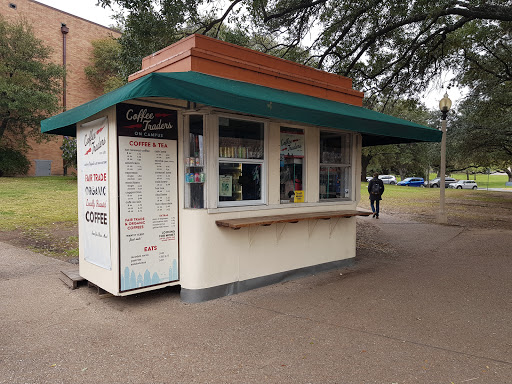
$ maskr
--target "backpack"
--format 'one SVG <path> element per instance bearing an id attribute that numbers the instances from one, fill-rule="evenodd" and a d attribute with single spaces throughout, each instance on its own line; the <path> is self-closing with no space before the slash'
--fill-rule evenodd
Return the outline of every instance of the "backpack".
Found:
<path id="1" fill-rule="evenodd" d="M 372 185 L 370 193 L 373 195 L 380 195 L 380 184 L 375 180 Z"/>

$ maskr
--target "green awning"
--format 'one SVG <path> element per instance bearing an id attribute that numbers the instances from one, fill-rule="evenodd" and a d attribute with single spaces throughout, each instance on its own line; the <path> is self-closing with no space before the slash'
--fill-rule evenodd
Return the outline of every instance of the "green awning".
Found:
<path id="1" fill-rule="evenodd" d="M 176 72 L 174 73 L 152 73 L 89 102 L 47 119 L 41 122 L 41 132 L 46 133 L 75 136 L 77 123 L 109 107 L 122 102 L 139 98 L 166 97 L 188 101 L 223 109 L 259 116 L 362 133 L 364 146 L 423 141 L 430 142 L 437 142 L 441 140 L 441 131 L 360 107 L 248 83 L 221 78 L 196 72 Z"/>

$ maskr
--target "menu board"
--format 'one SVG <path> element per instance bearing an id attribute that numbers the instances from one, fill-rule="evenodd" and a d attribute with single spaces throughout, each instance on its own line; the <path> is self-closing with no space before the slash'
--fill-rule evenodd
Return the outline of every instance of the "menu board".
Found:
<path id="1" fill-rule="evenodd" d="M 84 254 L 84 260 L 101 267 L 110 270 L 111 262 L 109 213 L 108 162 L 108 121 L 106 117 L 79 126 L 77 134 L 77 151 L 79 186 L 78 197 L 81 208 L 81 214 L 79 220 L 79 237 L 81 245 L 81 249 Z"/>
<path id="2" fill-rule="evenodd" d="M 134 122 L 130 116 L 144 116 L 139 127 L 118 130 L 119 170 L 120 266 L 120 290 L 124 291 L 161 284 L 178 280 L 178 250 L 177 161 L 177 141 L 165 139 L 174 135 L 165 131 L 172 130 L 176 131 L 176 123 L 173 119 L 162 120 L 163 115 L 171 116 L 175 111 L 162 110 L 146 107 L 125 105 L 123 109 L 118 110 L 118 128 Z M 164 127 L 160 129 L 151 129 L 144 131 L 145 127 Z M 144 135 L 145 131 L 149 133 L 154 139 Z M 143 119 L 157 119 L 149 122 Z M 127 115 L 128 119 L 123 120 Z"/>

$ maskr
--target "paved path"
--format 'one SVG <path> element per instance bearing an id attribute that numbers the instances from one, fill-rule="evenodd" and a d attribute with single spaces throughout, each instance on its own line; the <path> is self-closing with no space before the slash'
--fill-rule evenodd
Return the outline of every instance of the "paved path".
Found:
<path id="1" fill-rule="evenodd" d="M 379 220 L 361 217 L 365 230 L 372 229 L 375 243 L 383 246 L 384 253 L 363 247 L 358 253 L 358 262 L 353 268 L 333 271 L 200 304 L 183 304 L 175 288 L 127 297 L 100 297 L 94 289 L 84 287 L 71 291 L 59 279 L 59 271 L 71 265 L 0 243 L 0 383 L 326 383 L 503 384 L 512 383 L 512 233 L 508 231 L 465 230 L 459 227 L 422 224 L 397 219 L 383 214 Z"/>

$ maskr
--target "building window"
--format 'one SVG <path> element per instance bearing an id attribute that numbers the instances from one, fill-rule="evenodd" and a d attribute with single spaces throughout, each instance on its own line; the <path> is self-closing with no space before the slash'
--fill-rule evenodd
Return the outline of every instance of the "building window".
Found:
<path id="1" fill-rule="evenodd" d="M 320 131 L 320 153 L 319 196 L 320 200 L 326 200 L 341 199 L 348 200 L 351 196 L 351 176 L 350 152 L 351 146 L 350 135 L 345 133 L 329 131 Z"/>
<path id="2" fill-rule="evenodd" d="M 304 130 L 295 128 L 281 127 L 280 132 L 280 199 L 281 203 L 295 203 L 304 201 L 304 179 L 305 149 Z"/>
<path id="3" fill-rule="evenodd" d="M 249 205 L 264 204 L 264 173 L 263 171 L 265 154 L 264 149 L 264 124 L 260 122 L 241 120 L 223 117 L 219 117 L 219 171 L 218 176 L 219 186 L 218 201 L 220 206 Z"/>

